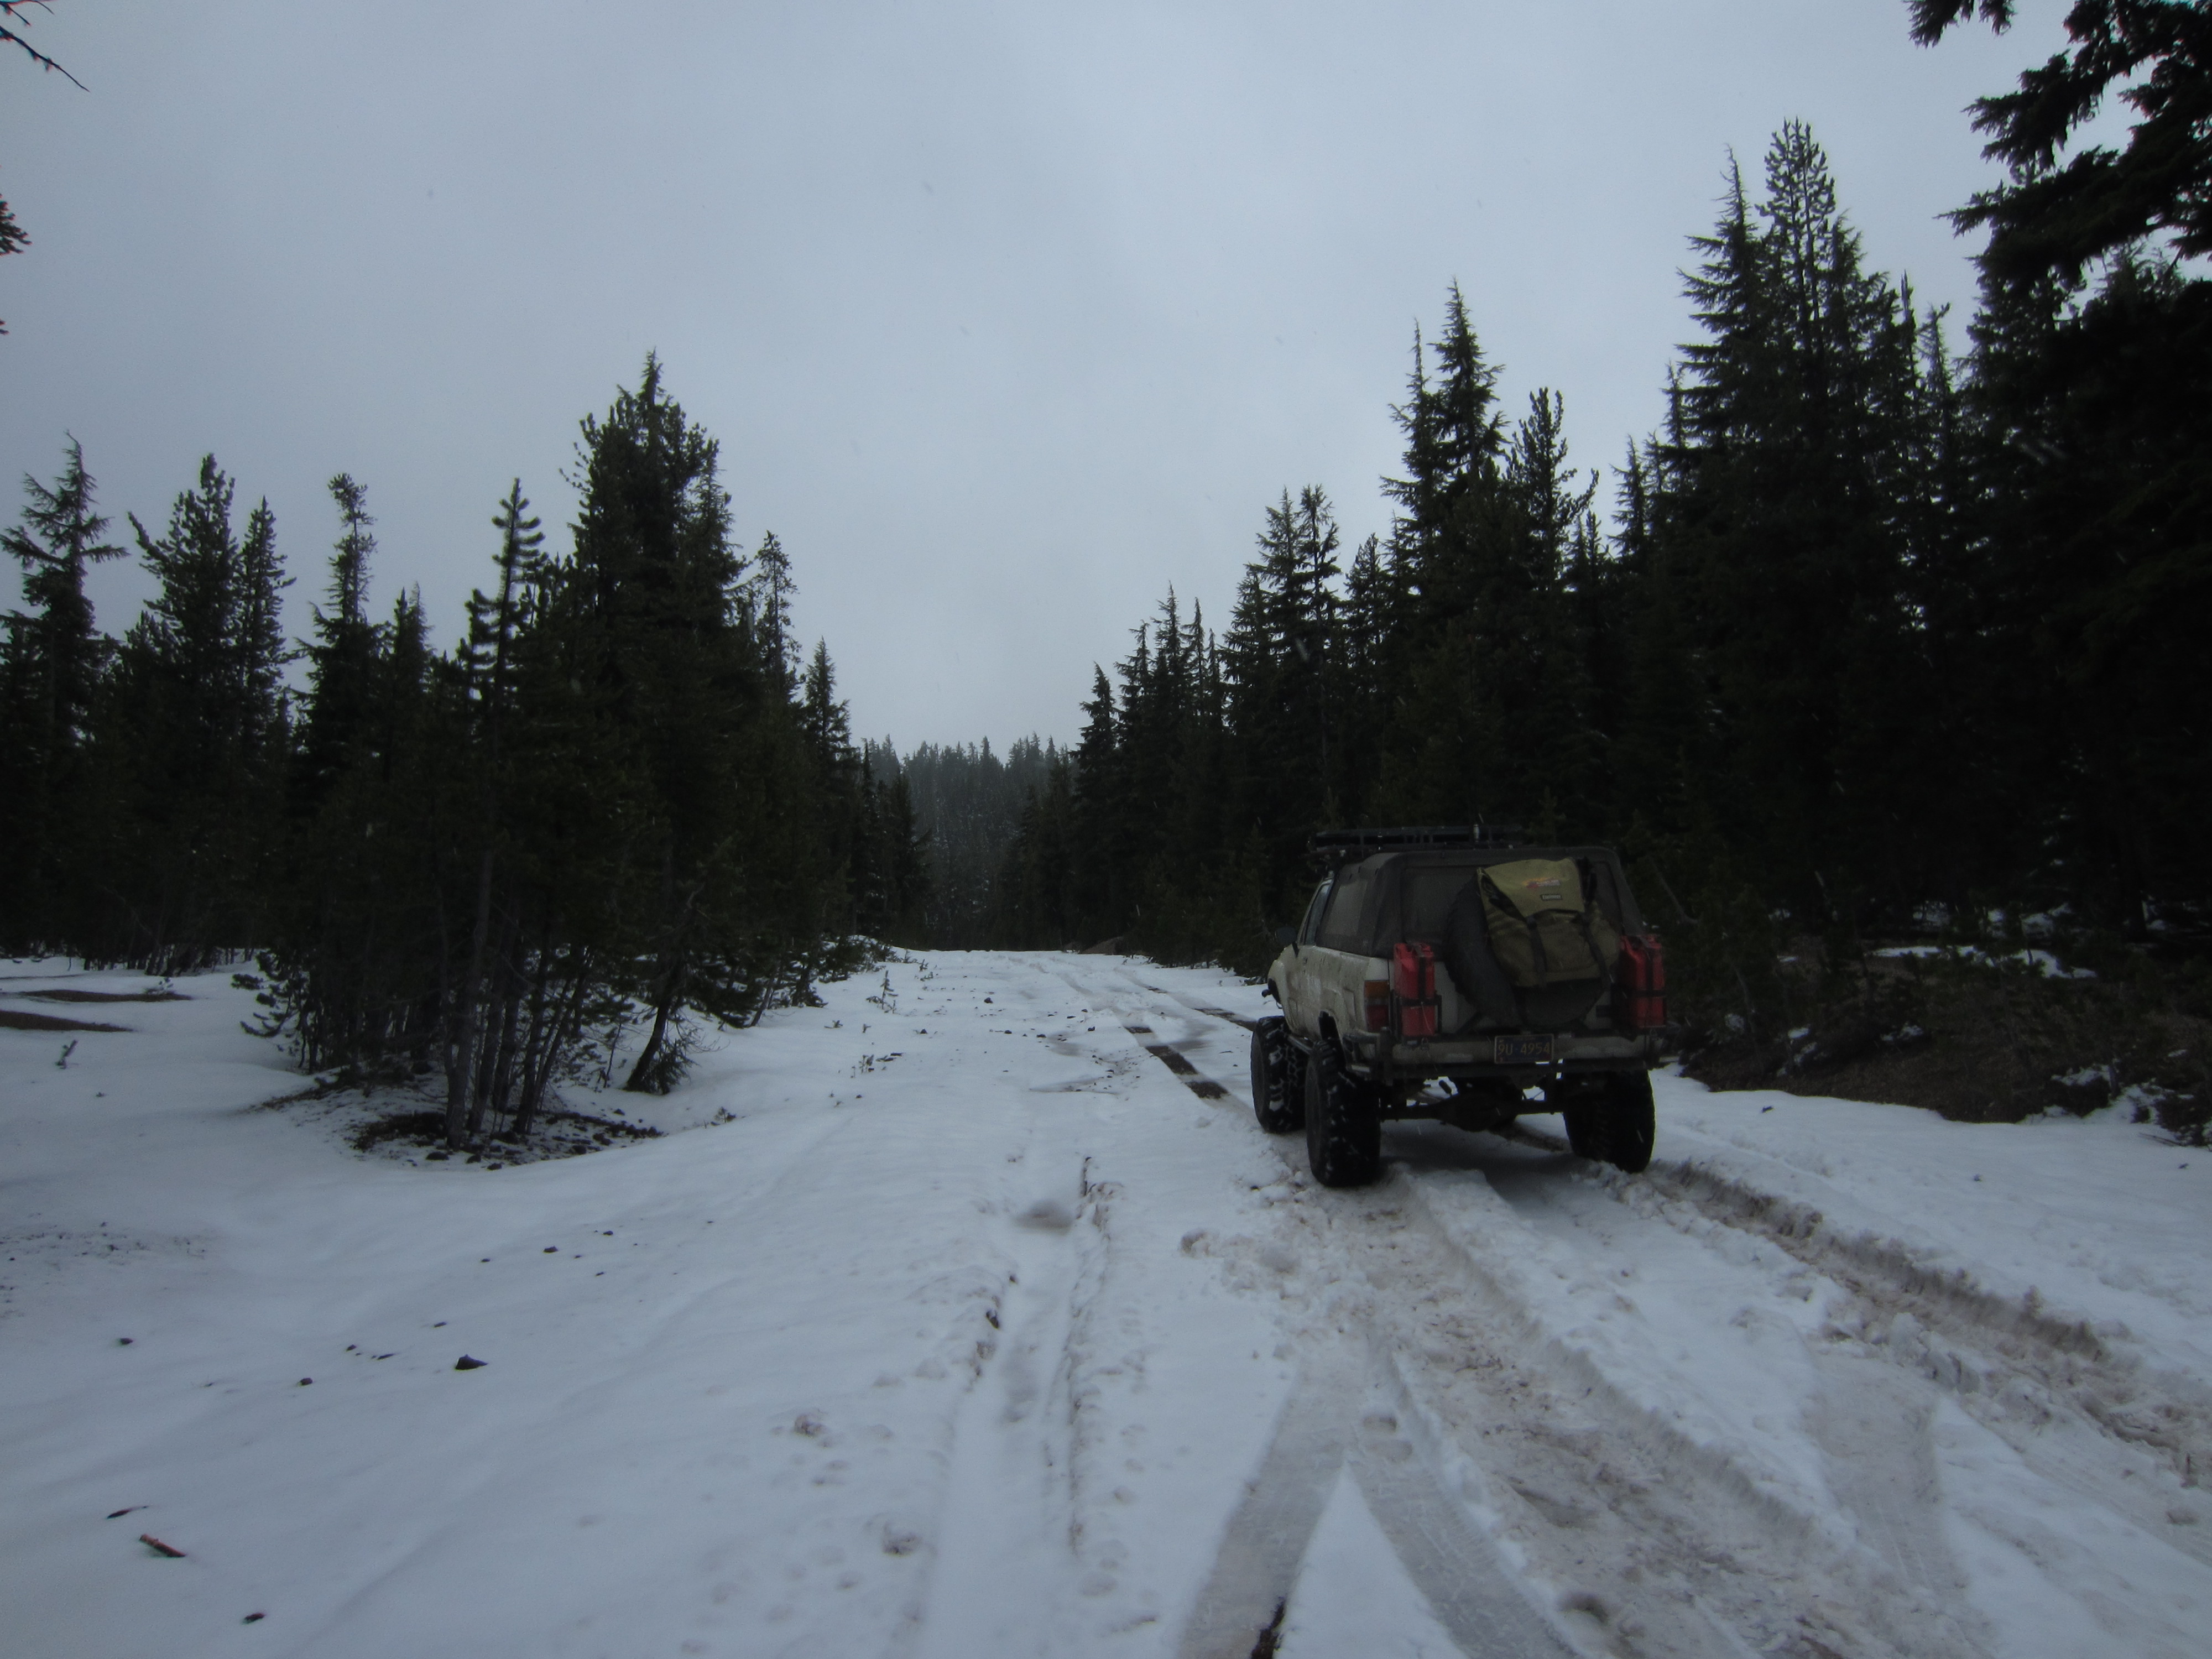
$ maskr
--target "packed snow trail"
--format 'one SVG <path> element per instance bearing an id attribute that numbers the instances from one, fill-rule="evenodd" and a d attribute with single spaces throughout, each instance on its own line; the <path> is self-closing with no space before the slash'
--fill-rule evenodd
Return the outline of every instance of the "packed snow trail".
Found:
<path id="1" fill-rule="evenodd" d="M 2201 1655 L 2212 1622 L 2212 1510 L 2195 1483 L 2210 1455 L 2212 1162 L 2116 1121 L 1962 1127 L 1904 1109 L 1661 1085 L 1659 1158 L 1636 1179 L 1573 1159 L 1535 1117 L 1510 1138 L 1393 1125 L 1377 1187 L 1332 1194 L 1304 1179 L 1302 1141 L 1261 1135 L 1246 1100 L 1246 1028 L 1266 1006 L 1231 978 L 1112 957 L 925 953 L 715 1042 L 677 1096 L 599 1097 L 672 1133 L 592 1156 L 503 1170 L 349 1152 L 313 1103 L 256 1111 L 301 1081 L 236 1024 L 250 1001 L 218 974 L 178 982 L 188 1000 L 100 1010 L 113 1033 L 0 1032 L 0 1646 L 30 1659 L 258 1652 L 300 1656 L 1207 1655 L 1729 1656 Z M 136 991 L 146 981 L 20 963 L 0 980 L 0 1007 L 46 988 Z"/>

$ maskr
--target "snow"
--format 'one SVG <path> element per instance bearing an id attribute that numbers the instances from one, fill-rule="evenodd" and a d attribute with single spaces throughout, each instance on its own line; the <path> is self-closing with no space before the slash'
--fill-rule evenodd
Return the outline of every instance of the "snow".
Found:
<path id="1" fill-rule="evenodd" d="M 2027 947 L 1996 958 L 1976 945 L 1915 945 L 1878 948 L 1870 954 L 1881 958 L 1947 958 L 1972 962 L 2007 961 L 2035 968 L 2046 978 L 2097 979 L 2094 969 L 2066 967 L 2054 953 L 2043 948 Z M 2045 927 L 2041 936 L 2029 929 L 2029 937 L 2049 936 L 2051 918 L 2044 917 Z M 2002 913 L 1991 913 L 1996 921 L 2002 921 Z"/>
<path id="2" fill-rule="evenodd" d="M 1375 1659 L 1455 1659 L 1461 1651 L 1406 1571 L 1348 1471 L 1340 1471 L 1310 1545 L 1310 1565 L 1289 1598 L 1278 1653 L 1285 1659 L 1338 1659 L 1352 1654 L 1375 1656 Z"/>
<path id="3" fill-rule="evenodd" d="M 308 1083 L 239 1025 L 252 1002 L 222 973 L 176 981 L 185 1000 L 72 1006 L 21 1000 L 41 988 L 137 994 L 144 979 L 0 963 L 0 1005 L 125 1025 L 123 1033 L 0 1031 L 0 1600 L 24 1659 L 256 1652 L 302 1656 L 1248 1654 L 1279 1606 L 1281 1654 L 2195 1654 L 2212 1612 L 2212 1507 L 2197 1487 L 2212 1428 L 2212 1162 L 2112 1113 L 2015 1125 L 1957 1125 L 1905 1108 L 1704 1088 L 1662 1075 L 1656 1163 L 1636 1178 L 1572 1158 L 1543 1115 L 1508 1138 L 1394 1124 L 1382 1184 L 1340 1194 L 1305 1179 L 1301 1140 L 1261 1135 L 1246 1103 L 1244 1020 L 1267 1006 L 1233 977 L 1110 957 L 924 953 L 710 1042 L 675 1096 L 585 1100 L 667 1133 L 598 1153 L 501 1169 L 349 1149 L 343 1128 L 392 1101 L 271 1103 Z M 1146 1048 L 1168 1045 L 1196 1070 L 1184 1080 Z"/>
<path id="4" fill-rule="evenodd" d="M 2018 1125 L 1959 1124 L 1912 1108 L 1753 1091 L 1713 1093 L 1678 1079 L 1667 1080 L 1659 1154 L 1820 1211 L 1831 1235 L 1896 1242 L 1929 1272 L 1966 1273 L 1996 1299 L 2039 1304 L 2093 1322 L 2106 1337 L 2137 1347 L 2144 1358 L 2201 1376 L 2212 1375 L 2212 1284 L 2201 1270 L 2201 1253 L 2212 1233 L 2212 1158 L 2109 1109 L 2087 1120 L 2055 1112 Z"/>

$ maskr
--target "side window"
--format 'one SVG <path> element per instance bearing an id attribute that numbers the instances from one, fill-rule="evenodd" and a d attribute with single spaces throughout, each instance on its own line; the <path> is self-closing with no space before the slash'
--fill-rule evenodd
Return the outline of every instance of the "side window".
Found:
<path id="1" fill-rule="evenodd" d="M 1323 948 L 1364 954 L 1364 912 L 1373 885 L 1372 872 L 1362 871 L 1339 878 L 1332 891 L 1327 913 L 1322 922 L 1316 942 Z"/>
<path id="2" fill-rule="evenodd" d="M 1317 888 L 1306 912 L 1297 937 L 1301 945 L 1311 944 L 1314 940 L 1331 888 L 1331 882 L 1324 881 Z"/>

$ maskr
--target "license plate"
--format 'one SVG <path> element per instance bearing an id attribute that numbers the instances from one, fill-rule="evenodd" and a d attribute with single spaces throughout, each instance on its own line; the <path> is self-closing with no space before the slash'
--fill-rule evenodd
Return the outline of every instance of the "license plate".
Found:
<path id="1" fill-rule="evenodd" d="M 1500 1065 L 1549 1065 L 1553 1060 L 1553 1038 L 1549 1035 L 1534 1036 L 1503 1036 L 1494 1038 L 1494 1063 Z"/>

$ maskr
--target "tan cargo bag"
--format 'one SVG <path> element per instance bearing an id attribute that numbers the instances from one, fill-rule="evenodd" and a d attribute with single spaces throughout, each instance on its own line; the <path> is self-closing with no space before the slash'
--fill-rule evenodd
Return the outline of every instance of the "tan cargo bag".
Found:
<path id="1" fill-rule="evenodd" d="M 1488 935 L 1492 951 L 1508 980 L 1518 988 L 1537 988 L 1561 983 L 1601 980 L 1609 975 L 1620 951 L 1619 932 L 1585 895 L 1579 869 L 1575 860 L 1530 859 L 1486 866 L 1480 873 Z"/>

